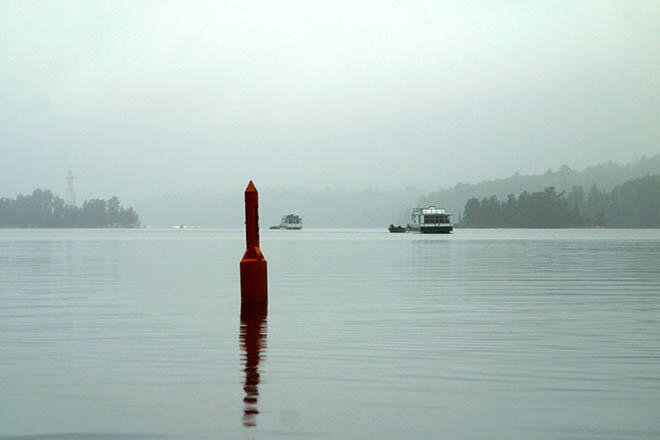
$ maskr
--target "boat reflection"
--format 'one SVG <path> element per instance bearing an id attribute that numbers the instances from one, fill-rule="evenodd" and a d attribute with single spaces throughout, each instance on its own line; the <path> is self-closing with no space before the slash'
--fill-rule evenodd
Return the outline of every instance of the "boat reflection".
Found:
<path id="1" fill-rule="evenodd" d="M 240 342 L 242 363 L 245 374 L 245 379 L 244 386 L 245 396 L 243 400 L 244 404 L 243 425 L 247 427 L 251 427 L 256 426 L 256 417 L 258 413 L 257 405 L 258 395 L 258 386 L 260 382 L 259 362 L 265 357 L 267 328 L 267 304 L 244 304 L 241 308 Z"/>

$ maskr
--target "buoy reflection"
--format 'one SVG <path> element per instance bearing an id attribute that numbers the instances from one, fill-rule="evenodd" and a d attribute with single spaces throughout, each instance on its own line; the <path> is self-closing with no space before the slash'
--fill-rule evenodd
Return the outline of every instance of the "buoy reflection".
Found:
<path id="1" fill-rule="evenodd" d="M 242 364 L 245 375 L 244 387 L 245 395 L 243 400 L 244 404 L 243 425 L 247 427 L 251 427 L 256 426 L 256 417 L 258 413 L 257 402 L 258 404 L 258 387 L 260 380 L 259 362 L 265 357 L 267 329 L 267 304 L 253 304 L 247 303 L 242 305 L 241 309 L 240 342 L 242 358 Z"/>

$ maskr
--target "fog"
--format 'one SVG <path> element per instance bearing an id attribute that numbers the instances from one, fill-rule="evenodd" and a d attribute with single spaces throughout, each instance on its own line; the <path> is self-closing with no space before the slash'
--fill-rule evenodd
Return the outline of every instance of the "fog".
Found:
<path id="1" fill-rule="evenodd" d="M 250 178 L 264 188 L 375 188 L 390 190 L 412 186 L 429 190 L 454 184 L 510 175 L 515 172 L 533 173 L 567 164 L 578 169 L 603 161 L 628 162 L 660 151 L 660 2 L 641 2 L 452 2 L 239 2 L 0 2 L 0 195 L 11 196 L 40 187 L 64 194 L 67 168 L 72 167 L 79 198 L 117 196 L 128 201 L 165 194 L 242 190 Z"/>

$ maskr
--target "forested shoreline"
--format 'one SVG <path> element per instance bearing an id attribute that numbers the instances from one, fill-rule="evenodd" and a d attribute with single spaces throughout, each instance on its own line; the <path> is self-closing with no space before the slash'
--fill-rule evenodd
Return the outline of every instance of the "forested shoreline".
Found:
<path id="1" fill-rule="evenodd" d="M 582 186 L 573 186 L 567 191 L 557 192 L 554 186 L 546 187 L 543 192 L 522 192 L 517 197 L 513 194 L 509 194 L 506 200 L 500 201 L 496 196 L 480 199 L 473 197 L 466 202 L 462 217 L 458 223 L 458 227 L 475 228 L 556 228 L 579 227 L 642 228 L 660 228 L 660 175 L 652 175 L 626 182 L 616 186 L 609 192 L 605 191 L 594 185 L 586 192 Z"/>
<path id="2" fill-rule="evenodd" d="M 21 228 L 104 228 L 113 227 L 134 228 L 140 226 L 139 216 L 132 207 L 124 208 L 116 196 L 107 200 L 99 199 L 86 200 L 81 207 L 66 205 L 62 198 L 56 196 L 49 190 L 35 189 L 31 195 L 18 195 L 15 199 L 7 198 L 0 198 L 0 227 Z"/>
<path id="3" fill-rule="evenodd" d="M 594 184 L 602 191 L 610 192 L 616 186 L 635 179 L 660 174 L 660 154 L 656 154 L 650 157 L 644 157 L 637 161 L 624 164 L 618 164 L 610 162 L 590 166 L 582 170 L 572 169 L 566 164 L 555 170 L 549 169 L 545 173 L 535 174 L 524 174 L 518 173 L 506 178 L 501 178 L 472 183 L 463 182 L 447 188 L 440 188 L 419 197 L 414 206 L 442 206 L 452 213 L 462 214 L 466 201 L 474 196 L 480 200 L 494 196 L 505 202 L 509 194 L 518 195 L 524 191 L 532 192 L 543 192 L 544 188 L 554 186 L 560 193 L 562 189 L 568 191 L 574 186 L 582 186 L 587 193 Z"/>

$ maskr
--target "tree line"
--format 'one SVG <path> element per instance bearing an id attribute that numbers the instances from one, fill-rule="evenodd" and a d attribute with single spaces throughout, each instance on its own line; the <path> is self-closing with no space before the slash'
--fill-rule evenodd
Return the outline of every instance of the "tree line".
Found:
<path id="1" fill-rule="evenodd" d="M 551 228 L 584 227 L 655 228 L 660 227 L 660 175 L 653 175 L 629 181 L 616 186 L 609 192 L 601 189 L 596 185 L 591 186 L 587 193 L 582 186 L 573 186 L 567 191 L 557 192 L 553 186 L 547 187 L 541 192 L 522 192 L 516 197 L 511 193 L 502 202 L 495 196 L 479 200 L 474 196 L 466 202 L 462 217 L 459 221 L 460 227 L 511 228 Z"/>
<path id="2" fill-rule="evenodd" d="M 470 197 L 475 196 L 480 199 L 494 195 L 503 201 L 507 199 L 507 195 L 512 193 L 517 195 L 526 190 L 530 192 L 542 192 L 547 187 L 552 187 L 570 190 L 574 186 L 581 186 L 588 192 L 594 183 L 601 190 L 611 191 L 614 187 L 628 181 L 650 175 L 660 174 L 660 153 L 650 157 L 644 157 L 639 161 L 623 165 L 612 163 L 604 163 L 581 170 L 576 170 L 564 165 L 555 170 L 549 169 L 545 172 L 540 174 L 523 174 L 517 173 L 507 178 L 483 181 L 478 183 L 458 183 L 454 186 L 449 188 L 440 188 L 420 197 L 417 201 L 416 206 L 444 206 L 449 212 L 458 213 L 462 211 L 466 202 Z"/>
<path id="3" fill-rule="evenodd" d="M 99 199 L 86 200 L 81 207 L 66 205 L 63 199 L 54 195 L 50 190 L 35 189 L 31 195 L 18 195 L 15 199 L 7 198 L 0 198 L 0 227 L 40 227 L 44 228 L 55 227 L 89 227 L 93 228 L 112 227 L 138 227 L 140 223 L 139 217 L 132 207 L 124 208 L 116 196 L 107 200 Z"/>

